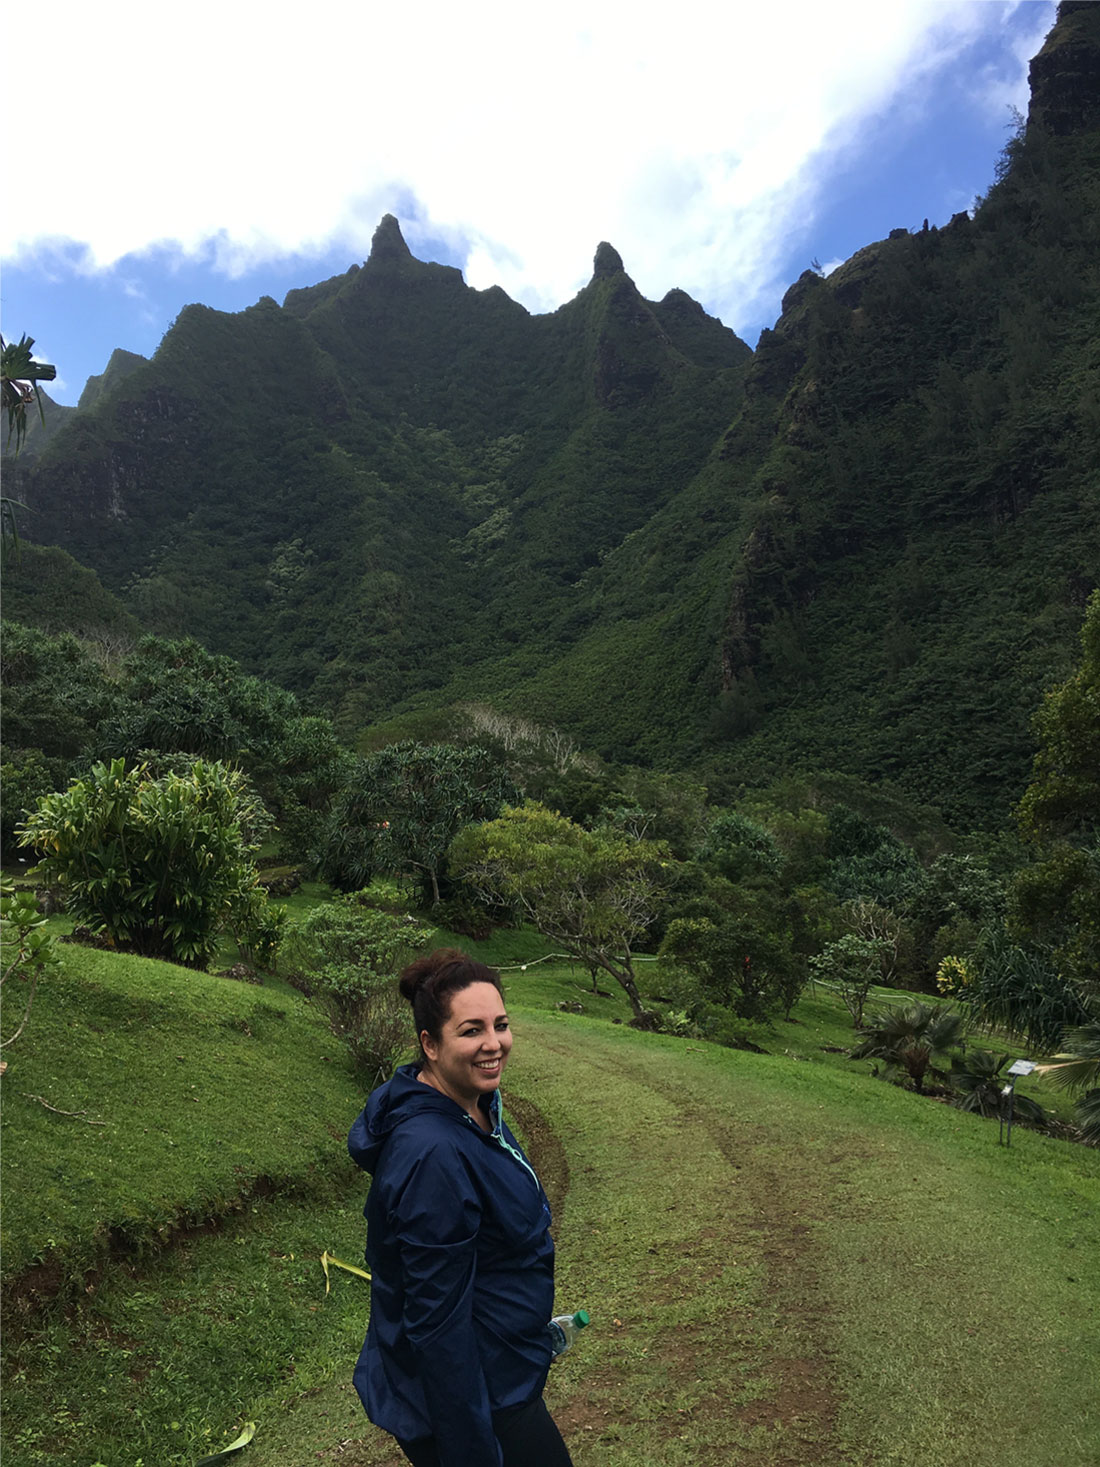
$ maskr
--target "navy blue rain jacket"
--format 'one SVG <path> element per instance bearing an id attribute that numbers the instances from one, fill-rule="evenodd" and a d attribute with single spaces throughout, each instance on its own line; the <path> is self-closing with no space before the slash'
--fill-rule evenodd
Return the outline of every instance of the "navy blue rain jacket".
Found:
<path id="1" fill-rule="evenodd" d="M 502 1461 L 490 1413 L 533 1400 L 543 1389 L 552 1355 L 547 1325 L 553 1311 L 553 1244 L 549 1235 L 550 1211 L 542 1186 L 502 1118 L 498 1091 L 487 1101 L 492 1133 L 483 1132 L 456 1102 L 417 1079 L 418 1065 L 403 1066 L 372 1094 L 348 1136 L 349 1154 L 373 1178 L 364 1212 L 368 1223 L 366 1261 L 372 1275 L 369 1329 L 354 1374 L 354 1384 L 371 1421 L 402 1441 L 434 1436 L 442 1467 L 492 1467 Z"/>

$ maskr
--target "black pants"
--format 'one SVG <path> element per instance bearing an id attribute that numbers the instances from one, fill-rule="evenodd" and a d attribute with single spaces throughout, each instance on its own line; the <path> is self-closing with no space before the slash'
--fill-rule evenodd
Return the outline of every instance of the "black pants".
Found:
<path id="1" fill-rule="evenodd" d="M 502 1448 L 504 1467 L 572 1467 L 572 1461 L 561 1436 L 541 1396 L 526 1404 L 494 1413 L 492 1418 L 494 1431 Z M 434 1437 L 399 1442 L 399 1446 L 414 1467 L 439 1467 L 439 1458 Z"/>

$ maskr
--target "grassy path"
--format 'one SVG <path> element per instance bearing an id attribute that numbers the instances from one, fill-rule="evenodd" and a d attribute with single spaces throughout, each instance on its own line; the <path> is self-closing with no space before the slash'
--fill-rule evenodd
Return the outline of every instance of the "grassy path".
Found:
<path id="1" fill-rule="evenodd" d="M 850 1464 L 854 1467 L 1094 1467 L 1100 1459 L 1100 1404 L 1094 1387 L 1100 1355 L 1100 1159 L 1095 1153 L 1021 1131 L 1005 1151 L 990 1126 L 952 1110 L 823 1066 L 688 1044 L 581 1019 L 520 1010 L 506 1097 L 547 1181 L 557 1212 L 559 1306 L 589 1308 L 594 1327 L 552 1372 L 547 1396 L 579 1467 L 681 1467 L 737 1463 L 759 1467 Z M 248 1453 L 252 1467 L 328 1462 L 354 1467 L 397 1467 L 401 1459 L 365 1421 L 347 1383 L 358 1337 L 326 1383 L 255 1405 L 261 1429 Z"/>

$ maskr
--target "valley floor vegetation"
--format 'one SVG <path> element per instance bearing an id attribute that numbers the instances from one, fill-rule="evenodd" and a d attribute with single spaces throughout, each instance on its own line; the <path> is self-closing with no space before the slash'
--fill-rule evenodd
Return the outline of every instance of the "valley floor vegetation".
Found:
<path id="1" fill-rule="evenodd" d="M 553 953 L 532 929 L 502 929 L 483 942 L 409 922 L 407 942 L 465 942 L 502 969 L 518 1041 L 504 1102 L 534 1155 L 555 1209 L 561 1304 L 589 1308 L 594 1326 L 551 1376 L 550 1397 L 579 1467 L 748 1462 L 1087 1467 L 1100 1446 L 1094 1379 L 1100 1282 L 1088 1263 L 1099 1241 L 1100 1171 L 1094 1150 L 1030 1126 L 999 1146 L 997 1123 L 874 1079 L 871 1062 L 852 1059 L 852 1020 L 837 991 L 815 984 L 782 1016 L 753 1025 L 760 1052 L 631 1028 L 623 995 Z M 59 955 L 5 1075 L 4 1459 L 21 1467 L 189 1467 L 257 1428 L 240 1461 L 270 1467 L 315 1460 L 398 1467 L 391 1443 L 366 1423 L 349 1380 L 366 1320 L 367 1284 L 341 1266 L 361 1264 L 363 1183 L 346 1158 L 343 1136 L 372 1078 L 289 966 L 258 984 L 61 941 Z M 366 908 L 312 886 L 288 899 L 306 941 L 333 952 L 346 938 L 344 915 L 395 903 L 392 885 L 378 883 Z M 1061 1101 L 1049 1078 L 1028 1079 L 1029 1096 L 1056 1114 Z M 877 985 L 867 996 L 867 1023 L 890 1011 L 898 995 Z M 658 965 L 638 963 L 645 1004 L 660 1006 Z M 1020 1319 L 1027 1319 L 1026 1370 L 1017 1371 Z M 390 1038 L 408 1054 L 408 1032 Z"/>
<path id="2" fill-rule="evenodd" d="M 389 1460 L 347 1392 L 367 1300 L 359 1277 L 361 1191 L 342 1141 L 364 1092 L 408 1053 L 407 1019 L 392 980 L 409 955 L 434 942 L 472 946 L 504 970 L 523 1046 L 506 1098 L 558 1196 L 563 1300 L 589 1307 L 598 1326 L 552 1379 L 578 1463 L 842 1462 L 1090 1463 L 1100 1450 L 1094 1376 L 1098 1128 L 1100 594 L 1089 604 L 1079 665 L 1038 710 L 1034 769 L 1011 828 L 962 834 L 889 788 L 813 771 L 718 799 L 694 775 L 606 765 L 552 731 L 478 706 L 410 717 L 349 749 L 290 696 L 193 644 L 145 640 L 112 664 L 79 640 L 10 626 L 5 670 L 3 969 L 5 1460 L 34 1467 L 181 1465 L 222 1449 L 255 1420 L 252 1462 Z M 1002 1145 L 1010 1065 L 1026 1054 L 1039 1068 L 1015 1086 L 1011 1146 Z"/>

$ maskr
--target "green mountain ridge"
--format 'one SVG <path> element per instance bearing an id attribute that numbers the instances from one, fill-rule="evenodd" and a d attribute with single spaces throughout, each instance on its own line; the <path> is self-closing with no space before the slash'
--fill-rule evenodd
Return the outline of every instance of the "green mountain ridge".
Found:
<path id="1" fill-rule="evenodd" d="M 682 291 L 644 301 L 612 246 L 600 244 L 589 285 L 552 315 L 533 316 L 498 289 L 473 291 L 455 269 L 414 259 L 392 215 L 383 219 L 362 267 L 234 315 L 187 306 L 149 363 L 128 359 L 14 478 L 14 495 L 34 508 L 33 534 L 92 567 L 146 629 L 193 636 L 330 711 L 348 735 L 401 709 L 480 699 L 555 725 L 610 758 L 695 768 L 720 787 L 762 781 L 795 767 L 826 767 L 896 784 L 966 824 L 998 821 L 1021 790 L 1031 754 L 1029 719 L 1043 692 L 1071 663 L 1084 604 L 1100 573 L 1100 134 L 1093 82 L 1100 67 L 1100 7 L 1066 3 L 1033 66 L 1030 122 L 1007 147 L 994 185 L 971 217 L 867 245 L 826 279 L 809 270 L 787 291 L 780 318 L 752 351 Z"/>

